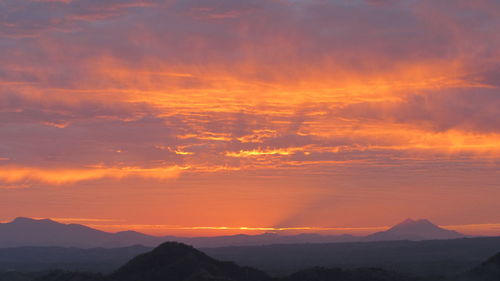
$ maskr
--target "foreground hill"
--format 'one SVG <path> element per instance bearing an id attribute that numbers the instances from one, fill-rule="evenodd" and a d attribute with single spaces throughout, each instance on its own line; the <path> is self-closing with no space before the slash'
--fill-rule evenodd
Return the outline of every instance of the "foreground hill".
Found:
<path id="1" fill-rule="evenodd" d="M 161 245 L 152 251 L 138 256 L 133 259 L 109 277 L 110 280 L 125 281 L 142 281 L 165 280 L 177 281 L 190 280 L 234 280 L 259 281 L 268 280 L 269 278 L 265 273 L 248 267 L 241 267 L 232 262 L 223 262 L 213 259 L 202 252 L 184 244 L 172 242 L 168 242 Z"/>
<path id="2" fill-rule="evenodd" d="M 8 223 L 0 223 L 0 248 L 30 246 L 72 247 L 85 248 L 104 247 L 109 248 L 139 245 L 154 247 L 165 241 L 175 241 L 199 247 L 246 246 L 280 244 L 323 243 L 352 242 L 397 240 L 427 240 L 460 238 L 465 236 L 457 232 L 444 229 L 437 226 L 426 220 L 407 220 L 386 231 L 376 233 L 368 236 L 334 235 L 327 236 L 316 234 L 281 235 L 273 233 L 266 233 L 258 235 L 236 235 L 212 237 L 183 237 L 165 236 L 161 237 L 148 235 L 133 231 L 126 231 L 115 233 L 105 232 L 78 224 L 62 224 L 49 219 L 38 220 L 27 218 L 18 218 Z"/>

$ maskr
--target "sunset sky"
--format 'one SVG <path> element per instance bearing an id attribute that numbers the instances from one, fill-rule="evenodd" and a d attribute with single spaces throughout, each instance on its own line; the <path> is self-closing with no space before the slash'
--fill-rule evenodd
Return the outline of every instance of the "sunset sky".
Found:
<path id="1" fill-rule="evenodd" d="M 148 233 L 194 236 L 268 232 L 370 233 L 409 218 L 426 218 L 436 223 L 469 234 L 500 235 L 500 0 L 69 0 L 0 0 L 0 222 L 20 216 L 55 219 L 64 222 L 80 223 L 108 231 L 132 229 Z"/>

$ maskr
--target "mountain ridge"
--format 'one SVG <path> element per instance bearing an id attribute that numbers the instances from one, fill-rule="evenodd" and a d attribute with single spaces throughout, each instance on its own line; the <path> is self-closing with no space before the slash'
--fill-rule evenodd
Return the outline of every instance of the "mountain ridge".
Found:
<path id="1" fill-rule="evenodd" d="M 102 247 L 125 247 L 139 244 L 154 247 L 165 241 L 177 241 L 199 247 L 246 246 L 277 244 L 318 243 L 329 243 L 375 241 L 404 240 L 418 241 L 422 240 L 449 239 L 462 238 L 466 236 L 455 231 L 445 229 L 438 226 L 425 219 L 417 220 L 408 219 L 394 226 L 387 230 L 371 234 L 367 236 L 355 236 L 347 234 L 337 235 L 323 235 L 315 233 L 305 233 L 294 235 L 281 235 L 274 233 L 266 233 L 255 235 L 238 234 L 225 236 L 205 237 L 154 236 L 130 230 L 113 233 L 99 230 L 80 224 L 65 224 L 49 219 L 34 219 L 23 217 L 19 217 L 7 223 L 0 223 L 0 247 L 41 246 L 54 246 L 87 248 Z"/>

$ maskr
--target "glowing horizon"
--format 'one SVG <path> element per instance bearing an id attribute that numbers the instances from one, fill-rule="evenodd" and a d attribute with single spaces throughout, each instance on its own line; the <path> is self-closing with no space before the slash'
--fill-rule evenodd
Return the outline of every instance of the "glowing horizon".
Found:
<path id="1" fill-rule="evenodd" d="M 389 229 L 391 226 L 355 227 L 316 227 L 312 226 L 292 227 L 282 227 L 278 228 L 270 227 L 225 226 L 179 226 L 157 225 L 113 225 L 87 224 L 87 226 L 103 230 L 136 230 L 147 234 L 156 235 L 170 235 L 172 231 L 188 231 L 189 236 L 194 237 L 201 236 L 191 232 L 192 230 L 199 231 L 203 234 L 203 230 L 214 231 L 223 231 L 230 235 L 243 234 L 247 233 L 259 234 L 271 232 L 274 233 L 281 233 L 290 235 L 304 233 L 314 233 L 326 235 L 340 235 L 344 234 L 359 235 L 365 235 Z M 440 225 L 438 226 L 446 229 L 458 231 L 466 235 L 485 236 L 497 236 L 500 229 L 500 223 L 488 223 L 486 224 L 447 225 Z M 211 236 L 218 236 L 217 232 L 211 232 Z"/>
<path id="2" fill-rule="evenodd" d="M 169 236 L 175 233 L 181 237 L 200 237 L 206 235 L 196 235 L 197 232 L 202 233 L 205 231 L 210 231 L 209 236 L 214 236 L 244 234 L 255 235 L 266 233 L 273 233 L 285 235 L 292 235 L 306 233 L 313 233 L 325 235 L 340 235 L 344 234 L 357 235 L 366 235 L 381 231 L 388 230 L 393 225 L 361 227 L 324 227 L 310 226 L 288 227 L 243 226 L 196 226 L 164 225 L 158 224 L 154 225 L 142 224 L 117 224 L 117 222 L 125 223 L 124 222 L 111 219 L 81 218 L 45 218 L 35 217 L 31 219 L 39 220 L 48 219 L 65 224 L 80 224 L 103 231 L 113 232 L 127 231 L 132 230 L 155 236 Z M 485 236 L 491 235 L 495 236 L 500 228 L 500 223 L 487 223 L 483 224 L 445 225 L 437 225 L 446 229 L 458 231 L 466 235 Z M 0 223 L 7 223 L 11 221 L 0 221 Z"/>

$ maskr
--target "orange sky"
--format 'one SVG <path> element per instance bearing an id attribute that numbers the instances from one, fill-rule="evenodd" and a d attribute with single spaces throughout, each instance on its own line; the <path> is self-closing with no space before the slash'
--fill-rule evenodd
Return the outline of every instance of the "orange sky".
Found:
<path id="1" fill-rule="evenodd" d="M 466 233 L 500 235 L 500 208 L 496 201 L 500 196 L 500 37 L 496 34 L 500 24 L 500 4 L 493 0 L 421 1 L 359 0 L 298 1 L 286 0 L 132 1 L 19 0 L 0 3 L 0 209 L 0 220 L 9 220 L 18 216 L 86 219 L 82 223 L 113 231 L 134 228 L 145 232 L 194 236 L 300 228 L 293 231 L 364 232 L 393 224 L 408 217 L 425 218 Z"/>

